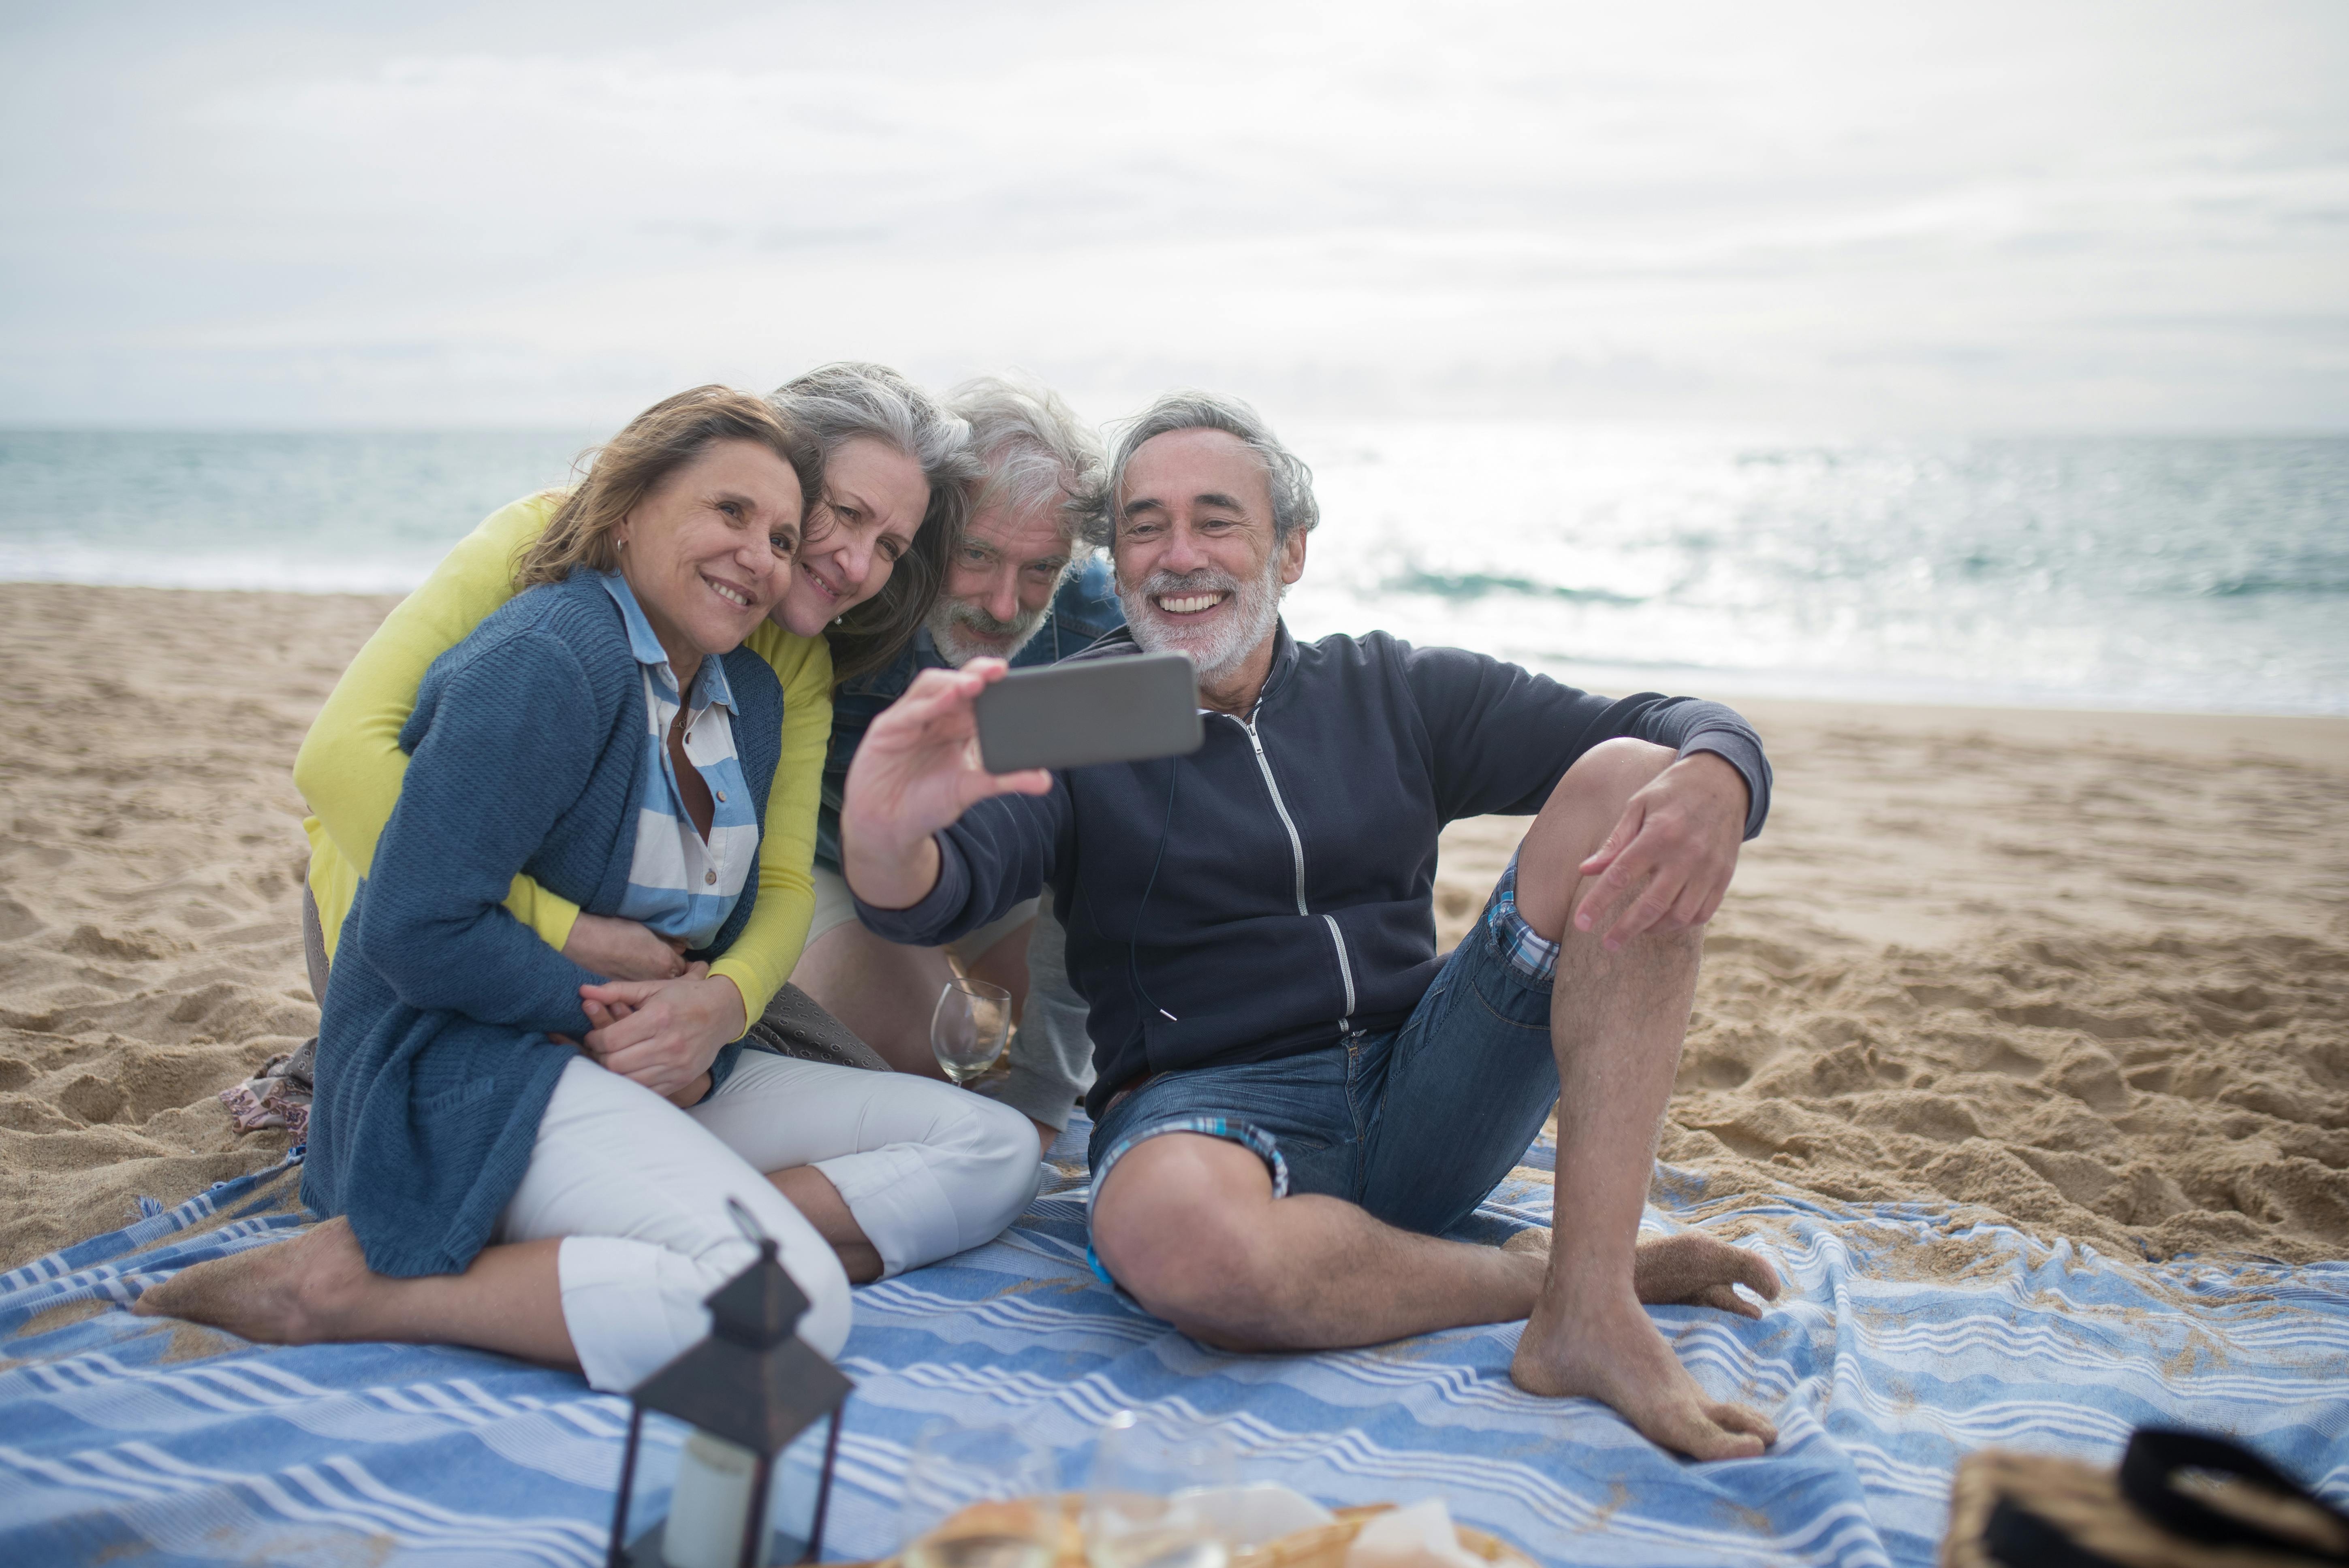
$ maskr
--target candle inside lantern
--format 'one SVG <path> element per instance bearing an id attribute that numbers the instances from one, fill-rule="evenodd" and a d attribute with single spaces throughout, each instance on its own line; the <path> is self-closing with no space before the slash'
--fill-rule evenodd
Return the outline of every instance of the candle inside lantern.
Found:
<path id="1" fill-rule="evenodd" d="M 697 1429 L 683 1445 L 661 1551 L 669 1568 L 738 1568 L 750 1507 L 756 1458 L 750 1450 Z"/>
<path id="2" fill-rule="evenodd" d="M 606 1559 L 613 1568 L 726 1568 L 811 1561 L 821 1555 L 821 1529 L 831 1485 L 841 1406 L 854 1385 L 794 1330 L 811 1304 L 780 1262 L 780 1248 L 736 1198 L 727 1198 L 728 1210 L 758 1248 L 758 1259 L 707 1297 L 712 1332 L 635 1387 Z M 684 1422 L 689 1434 L 680 1452 L 667 1521 L 631 1541 L 627 1535 L 629 1500 L 647 1415 L 656 1413 Z M 778 1450 L 806 1438 L 820 1421 L 822 1445 L 810 1491 L 784 1484 L 792 1468 L 772 1466 Z M 781 1514 L 805 1533 L 774 1538 L 766 1504 L 780 1493 Z M 773 1469 L 781 1469 L 766 1495 L 754 1495 L 755 1483 Z"/>

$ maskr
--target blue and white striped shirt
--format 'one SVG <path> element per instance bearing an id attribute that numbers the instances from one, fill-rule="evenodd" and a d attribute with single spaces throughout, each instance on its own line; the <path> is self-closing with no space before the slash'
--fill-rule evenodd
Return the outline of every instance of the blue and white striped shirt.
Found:
<path id="1" fill-rule="evenodd" d="M 678 683 L 665 651 L 626 583 L 617 573 L 599 573 L 601 583 L 621 611 L 632 653 L 641 666 L 647 717 L 642 758 L 643 800 L 626 893 L 618 913 L 666 936 L 683 937 L 690 949 L 707 946 L 729 918 L 757 863 L 759 824 L 734 746 L 731 693 L 719 658 L 705 656 L 688 691 L 683 750 L 710 791 L 714 811 L 709 839 L 704 841 L 686 808 L 665 741 L 680 706 Z"/>

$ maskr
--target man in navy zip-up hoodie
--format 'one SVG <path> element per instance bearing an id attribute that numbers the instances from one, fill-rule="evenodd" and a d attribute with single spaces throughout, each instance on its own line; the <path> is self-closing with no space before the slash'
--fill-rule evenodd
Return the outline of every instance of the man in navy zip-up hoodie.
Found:
<path id="1" fill-rule="evenodd" d="M 1761 1257 L 1693 1232 L 1641 1248 L 1636 1232 L 1693 994 L 1701 932 L 1767 810 L 1770 777 L 1758 736 L 1726 707 L 1649 695 L 1610 702 L 1485 656 L 1371 634 L 1297 645 L 1278 620 L 1279 594 L 1301 574 L 1316 510 L 1308 471 L 1244 403 L 1178 393 L 1146 410 L 1119 444 L 1105 527 L 1128 623 L 1080 657 L 1181 650 L 1198 666 L 1206 739 L 1190 757 L 993 778 L 977 763 L 970 704 L 1001 665 L 926 672 L 871 727 L 848 776 L 842 815 L 843 864 L 864 923 L 893 942 L 940 944 L 1051 885 L 1095 1051 L 1092 1231 L 1096 1267 L 1151 1309 L 1206 1343 L 1247 1349 L 1341 1347 L 1468 1324 L 1530 1317 L 1510 1370 L 1530 1391 L 1604 1398 L 1652 1439 L 1701 1459 L 1758 1454 L 1775 1431 L 1758 1412 L 1713 1399 L 1677 1360 L 1640 1304 L 1676 1299 L 1757 1315 L 1734 1286 L 1774 1296 L 1777 1280 Z M 1491 812 L 1536 815 L 1475 929 L 1447 959 L 1435 954 L 1431 896 L 1439 830 L 1454 819 Z M 1522 1156 L 1555 1105 L 1559 1118 L 1555 1242 L 1547 1254 L 1442 1240 Z"/>

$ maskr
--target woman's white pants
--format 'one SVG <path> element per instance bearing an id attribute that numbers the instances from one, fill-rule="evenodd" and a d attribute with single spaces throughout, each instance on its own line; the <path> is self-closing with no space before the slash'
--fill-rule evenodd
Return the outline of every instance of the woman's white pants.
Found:
<path id="1" fill-rule="evenodd" d="M 512 1243 L 562 1237 L 558 1266 L 564 1318 L 588 1382 L 597 1389 L 623 1393 L 709 1331 L 705 1298 L 756 1255 L 725 1209 L 728 1197 L 738 1198 L 781 1246 L 781 1261 L 812 1304 L 798 1333 L 826 1357 L 837 1356 L 850 1327 L 849 1284 L 833 1249 L 768 1180 L 765 1173 L 810 1165 L 830 1179 L 891 1274 L 985 1243 L 1004 1229 L 1032 1198 L 1042 1172 L 1032 1125 L 1008 1108 L 933 1079 L 814 1063 L 745 1049 L 724 1084 L 700 1105 L 686 1110 L 583 1056 L 565 1068 L 539 1126 L 529 1170 L 502 1217 L 497 1241 Z"/>

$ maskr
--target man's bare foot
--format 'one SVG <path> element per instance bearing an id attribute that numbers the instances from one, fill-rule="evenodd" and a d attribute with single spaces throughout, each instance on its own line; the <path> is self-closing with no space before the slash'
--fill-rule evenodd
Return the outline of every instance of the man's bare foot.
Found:
<path id="1" fill-rule="evenodd" d="M 1511 1378 L 1520 1387 L 1540 1396 L 1595 1398 L 1610 1406 L 1645 1437 L 1668 1449 L 1701 1460 L 1758 1457 L 1776 1437 L 1775 1427 L 1757 1411 L 1707 1398 L 1636 1300 L 1625 1295 L 1578 1304 L 1563 1302 L 1554 1282 L 1528 1321 L 1511 1365 Z"/>
<path id="2" fill-rule="evenodd" d="M 1759 1319 L 1762 1306 L 1739 1295 L 1732 1286 L 1742 1284 L 1764 1300 L 1775 1300 L 1782 1287 L 1771 1263 L 1755 1253 L 1695 1231 L 1640 1243 L 1635 1250 L 1633 1283 L 1635 1297 L 1643 1304 L 1702 1305 Z"/>
<path id="3" fill-rule="evenodd" d="M 1759 1254 L 1701 1233 L 1688 1232 L 1638 1243 L 1635 1253 L 1633 1293 L 1643 1305 L 1697 1305 L 1759 1319 L 1761 1306 L 1738 1295 L 1732 1285 L 1743 1284 L 1765 1300 L 1775 1300 L 1782 1288 L 1773 1266 Z M 1554 1233 L 1537 1227 L 1515 1233 L 1503 1243 L 1503 1251 L 1547 1257 Z"/>
<path id="4" fill-rule="evenodd" d="M 252 1341 L 298 1345 L 336 1338 L 336 1309 L 364 1287 L 370 1276 L 362 1253 L 346 1221 L 336 1216 L 293 1241 L 257 1247 L 191 1266 L 147 1288 L 130 1308 L 141 1315 L 175 1317 L 216 1327 Z"/>

